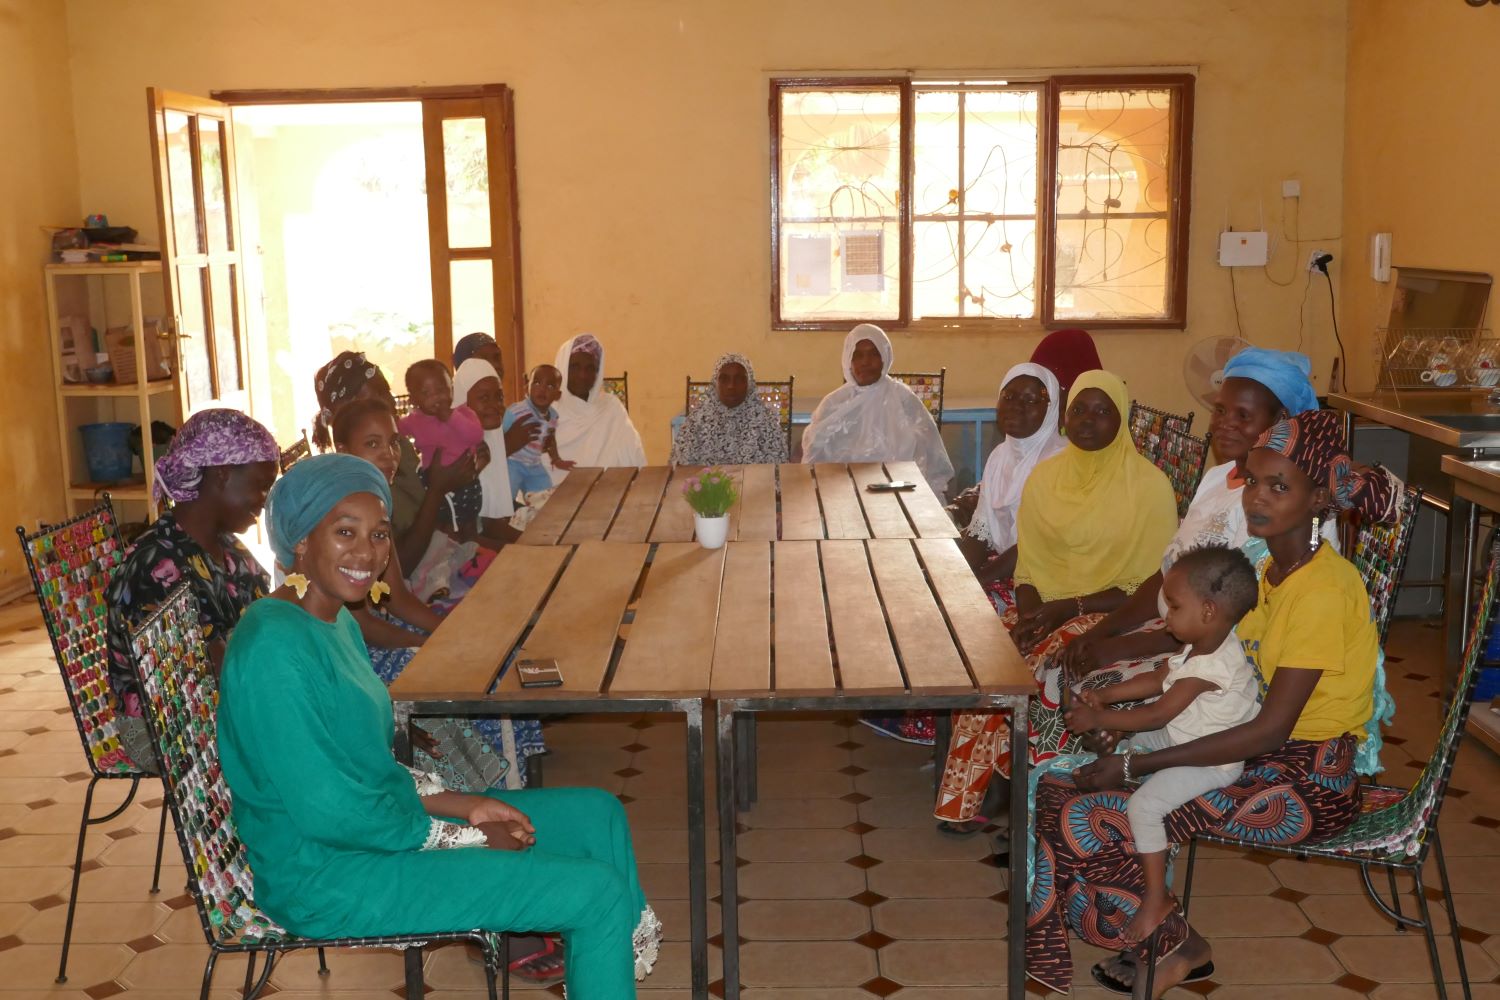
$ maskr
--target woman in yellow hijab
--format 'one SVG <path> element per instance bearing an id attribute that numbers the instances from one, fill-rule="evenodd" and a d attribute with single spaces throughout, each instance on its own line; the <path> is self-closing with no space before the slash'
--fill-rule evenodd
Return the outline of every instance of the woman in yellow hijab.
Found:
<path id="1" fill-rule="evenodd" d="M 1159 568 L 1160 555 L 1177 527 L 1174 493 L 1165 475 L 1137 452 L 1129 434 L 1121 431 L 1129 400 L 1122 380 L 1110 373 L 1098 370 L 1085 373 L 1074 382 L 1065 419 L 1068 445 L 1061 453 L 1039 464 L 1025 483 L 1017 518 L 1018 560 L 1015 574 L 1018 620 L 1012 634 L 1022 652 L 1028 652 L 1070 618 L 1088 613 L 1111 611 Z"/>

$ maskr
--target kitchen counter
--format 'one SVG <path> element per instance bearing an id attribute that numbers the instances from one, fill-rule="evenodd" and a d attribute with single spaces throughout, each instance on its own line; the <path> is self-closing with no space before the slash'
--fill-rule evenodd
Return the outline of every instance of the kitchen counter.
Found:
<path id="1" fill-rule="evenodd" d="M 1349 415 L 1373 421 L 1454 449 L 1475 449 L 1500 448 L 1500 407 L 1488 402 L 1489 389 L 1472 390 L 1386 390 L 1365 394 L 1334 393 L 1328 396 L 1328 405 Z"/>

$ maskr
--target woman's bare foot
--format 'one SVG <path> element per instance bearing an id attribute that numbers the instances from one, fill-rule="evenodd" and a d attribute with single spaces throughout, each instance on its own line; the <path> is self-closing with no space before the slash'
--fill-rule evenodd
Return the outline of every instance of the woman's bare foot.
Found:
<path id="1" fill-rule="evenodd" d="M 1137 947 L 1149 937 L 1176 908 L 1176 902 L 1169 893 L 1158 897 L 1148 896 L 1142 900 L 1134 917 L 1125 929 L 1123 939 L 1126 947 Z"/>
<path id="2" fill-rule="evenodd" d="M 1211 959 L 1211 949 L 1206 941 L 1195 931 L 1189 929 L 1188 936 L 1182 945 L 1170 955 L 1158 961 L 1153 979 L 1151 1000 L 1157 1000 L 1168 990 L 1182 983 L 1193 969 Z"/>

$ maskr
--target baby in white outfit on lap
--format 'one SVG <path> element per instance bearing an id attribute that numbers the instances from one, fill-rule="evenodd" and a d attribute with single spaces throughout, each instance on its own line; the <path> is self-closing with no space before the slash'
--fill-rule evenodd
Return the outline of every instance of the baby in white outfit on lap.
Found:
<path id="1" fill-rule="evenodd" d="M 1081 692 L 1065 717 L 1068 728 L 1077 734 L 1098 729 L 1134 734 L 1124 757 L 1128 779 L 1130 752 L 1159 750 L 1233 728 L 1251 720 L 1258 711 L 1258 678 L 1235 633 L 1235 626 L 1257 603 L 1258 581 L 1249 560 L 1237 549 L 1206 545 L 1183 554 L 1163 579 L 1162 594 L 1166 604 L 1165 627 L 1187 646 L 1156 671 L 1093 691 Z M 1130 797 L 1126 813 L 1146 880 L 1146 893 L 1124 937 L 1130 946 L 1145 940 L 1175 906 L 1166 886 L 1167 837 L 1164 820 L 1169 813 L 1203 794 L 1236 782 L 1243 772 L 1243 761 L 1220 765 L 1165 768 L 1148 776 Z M 1158 696 L 1157 700 L 1131 709 L 1113 709 L 1106 706 Z"/>

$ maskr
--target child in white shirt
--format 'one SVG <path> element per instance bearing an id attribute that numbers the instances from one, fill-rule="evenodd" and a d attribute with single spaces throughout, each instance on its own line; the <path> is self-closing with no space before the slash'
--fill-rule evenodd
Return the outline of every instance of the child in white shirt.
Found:
<path id="1" fill-rule="evenodd" d="M 1235 626 L 1257 603 L 1258 583 L 1253 566 L 1240 550 L 1212 544 L 1184 552 L 1163 579 L 1162 594 L 1166 604 L 1165 626 L 1186 647 L 1157 671 L 1077 696 L 1080 701 L 1066 712 L 1067 727 L 1076 733 L 1098 729 L 1136 734 L 1126 752 L 1126 774 L 1130 752 L 1158 750 L 1239 726 L 1258 713 L 1258 678 L 1235 633 Z M 1166 853 L 1168 845 L 1164 821 L 1170 812 L 1203 794 L 1236 782 L 1243 772 L 1243 762 L 1215 766 L 1167 768 L 1149 775 L 1130 796 L 1127 812 L 1136 851 L 1146 877 L 1146 893 L 1125 935 L 1126 944 L 1136 944 L 1148 937 L 1175 906 L 1166 886 Z M 1159 699 L 1132 709 L 1113 709 L 1105 706 L 1159 695 Z"/>

